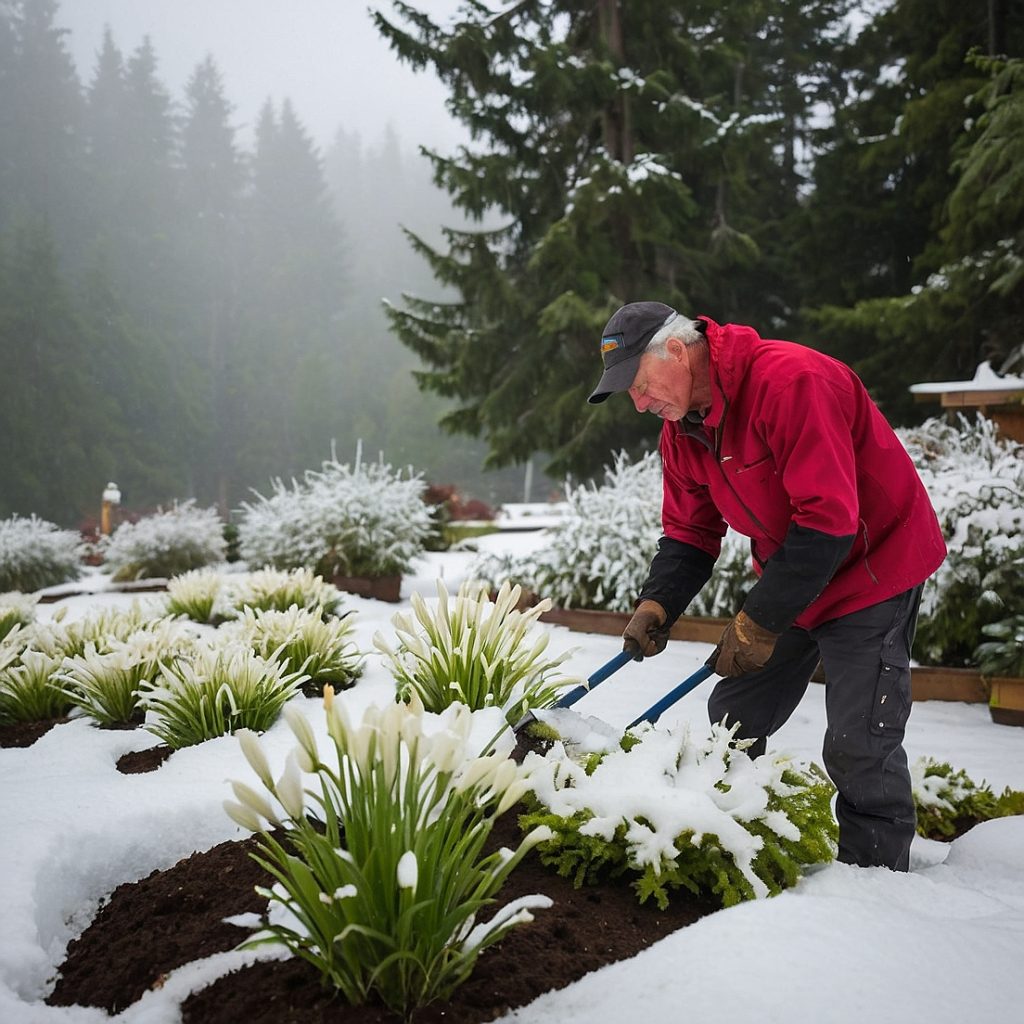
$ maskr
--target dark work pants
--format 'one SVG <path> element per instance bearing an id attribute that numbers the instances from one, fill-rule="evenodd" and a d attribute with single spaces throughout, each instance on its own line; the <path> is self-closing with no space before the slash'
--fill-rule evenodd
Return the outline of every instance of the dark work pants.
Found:
<path id="1" fill-rule="evenodd" d="M 793 627 L 780 637 L 770 662 L 760 671 L 719 681 L 708 700 L 711 721 L 741 722 L 736 737 L 757 741 L 748 751 L 753 757 L 765 752 L 767 737 L 779 729 L 798 706 L 820 657 L 824 667 L 827 728 L 823 749 L 824 765 L 837 790 L 836 814 L 839 825 L 839 861 L 864 866 L 883 866 L 902 871 L 908 870 L 910 845 L 917 825 L 907 758 L 902 743 L 911 707 L 910 655 L 921 592 L 920 585 L 896 597 L 823 624 L 809 631 Z"/>

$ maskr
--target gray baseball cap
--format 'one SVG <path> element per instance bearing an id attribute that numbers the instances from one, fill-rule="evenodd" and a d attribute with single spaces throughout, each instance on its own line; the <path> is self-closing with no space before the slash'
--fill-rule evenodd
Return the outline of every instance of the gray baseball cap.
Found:
<path id="1" fill-rule="evenodd" d="M 677 315 L 676 311 L 665 304 L 654 301 L 640 301 L 621 306 L 607 323 L 602 334 L 601 349 L 604 372 L 596 388 L 587 401 L 592 404 L 602 403 L 610 394 L 627 391 L 633 383 L 642 355 L 653 336 Z"/>

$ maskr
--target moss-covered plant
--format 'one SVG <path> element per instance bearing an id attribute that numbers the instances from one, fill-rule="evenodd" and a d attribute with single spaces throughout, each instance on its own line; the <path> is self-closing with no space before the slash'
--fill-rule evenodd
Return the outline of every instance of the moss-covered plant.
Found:
<path id="1" fill-rule="evenodd" d="M 1024 814 L 1024 792 L 1007 788 L 998 796 L 986 783 L 976 784 L 964 770 L 956 770 L 948 762 L 939 762 L 930 758 L 921 758 L 911 766 L 913 792 L 917 813 L 917 830 L 920 835 L 934 839 L 952 839 L 981 821 L 1016 814 Z"/>
<path id="2" fill-rule="evenodd" d="M 413 616 L 398 612 L 392 619 L 399 637 L 396 649 L 391 647 L 380 632 L 374 636 L 374 645 L 383 652 L 397 680 L 400 698 L 408 699 L 414 692 L 429 711 L 440 711 L 457 701 L 475 710 L 493 706 L 501 708 L 510 723 L 516 723 L 529 709 L 550 706 L 564 688 L 578 683 L 579 679 L 558 675 L 556 670 L 572 654 L 571 650 L 548 660 L 543 657 L 549 641 L 548 632 L 532 630 L 539 616 L 551 606 L 547 600 L 525 611 L 517 610 L 522 588 L 505 583 L 493 601 L 480 581 L 465 581 L 452 601 L 441 579 L 437 581 L 438 603 L 432 609 L 418 593 L 411 596 Z"/>
<path id="3" fill-rule="evenodd" d="M 470 716 L 465 706 L 450 711 L 440 729 L 424 730 L 423 707 L 417 700 L 365 712 L 360 724 L 352 724 L 329 686 L 324 693 L 330 743 L 322 754 L 307 720 L 291 707 L 285 713 L 300 745 L 288 758 L 283 774 L 275 781 L 259 743 L 250 732 L 239 735 L 245 752 L 266 793 L 240 782 L 232 784 L 237 801 L 226 801 L 225 808 L 241 826 L 260 833 L 260 854 L 255 858 L 277 882 L 263 891 L 271 903 L 270 921 L 247 945 L 281 944 L 309 963 L 351 1004 L 363 1004 L 373 994 L 406 1019 L 416 1008 L 446 997 L 469 976 L 480 953 L 521 922 L 531 921 L 531 909 L 551 906 L 545 895 L 520 897 L 478 924 L 476 917 L 491 905 L 506 878 L 530 848 L 550 833 L 540 828 L 522 840 L 517 849 L 484 854 L 483 847 L 496 818 L 512 808 L 527 788 L 520 767 L 502 754 L 475 756 L 469 744 Z"/>
<path id="4" fill-rule="evenodd" d="M 0 521 L 0 592 L 18 591 L 26 593 L 79 578 L 84 548 L 78 533 L 60 529 L 55 524 L 33 517 L 16 516 Z"/>
<path id="5" fill-rule="evenodd" d="M 734 730 L 715 724 L 706 738 L 694 739 L 689 732 L 643 727 L 609 753 L 590 755 L 582 765 L 569 758 L 558 743 L 544 757 L 532 752 L 525 760 L 537 806 L 520 821 L 524 827 L 547 825 L 555 835 L 540 847 L 542 859 L 580 886 L 606 875 L 633 875 L 633 886 L 641 902 L 653 897 L 663 909 L 679 887 L 729 906 L 743 900 L 775 894 L 796 881 L 805 865 L 833 859 L 838 829 L 829 807 L 834 788 L 819 769 L 768 755 L 753 760 L 733 740 Z"/>

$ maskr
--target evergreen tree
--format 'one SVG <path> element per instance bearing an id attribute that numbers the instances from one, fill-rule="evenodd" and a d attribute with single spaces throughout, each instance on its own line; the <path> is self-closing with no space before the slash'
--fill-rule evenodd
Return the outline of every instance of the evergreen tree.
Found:
<path id="1" fill-rule="evenodd" d="M 447 158 L 432 152 L 436 181 L 450 192 L 456 205 L 482 224 L 475 230 L 446 230 L 446 251 L 411 236 L 440 283 L 456 290 L 459 299 L 438 303 L 411 298 L 390 316 L 400 336 L 432 368 L 420 376 L 425 386 L 460 403 L 443 421 L 446 428 L 486 437 L 492 466 L 524 460 L 539 449 L 551 452 L 550 471 L 596 472 L 607 461 L 609 450 L 652 441 L 658 425 L 638 417 L 622 402 L 589 407 L 585 398 L 599 375 L 597 340 L 606 317 L 623 301 L 656 297 L 688 312 L 708 311 L 718 318 L 774 319 L 787 308 L 785 282 L 771 282 L 757 291 L 747 285 L 772 269 L 782 232 L 767 230 L 759 242 L 752 232 L 797 200 L 796 183 L 783 175 L 787 152 L 765 125 L 785 117 L 791 137 L 809 116 L 810 90 L 803 111 L 779 84 L 796 66 L 762 67 L 768 16 L 789 7 L 789 24 L 797 24 L 794 4 L 748 2 L 724 5 L 685 0 L 620 4 L 617 0 L 521 2 L 494 13 L 482 4 L 467 4 L 447 29 L 406 3 L 393 3 L 404 27 L 376 12 L 376 23 L 402 57 L 418 69 L 432 65 L 450 90 L 449 110 L 467 125 L 476 143 Z"/>

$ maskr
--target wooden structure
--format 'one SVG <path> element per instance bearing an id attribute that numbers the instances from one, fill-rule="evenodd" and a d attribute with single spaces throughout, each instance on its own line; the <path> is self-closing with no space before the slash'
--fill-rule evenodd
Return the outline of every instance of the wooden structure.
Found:
<path id="1" fill-rule="evenodd" d="M 917 383 L 909 387 L 917 402 L 939 401 L 944 409 L 976 409 L 996 423 L 1002 436 L 1024 444 L 1024 378 L 1013 375 L 999 376 L 987 361 L 978 366 L 973 380 Z"/>

